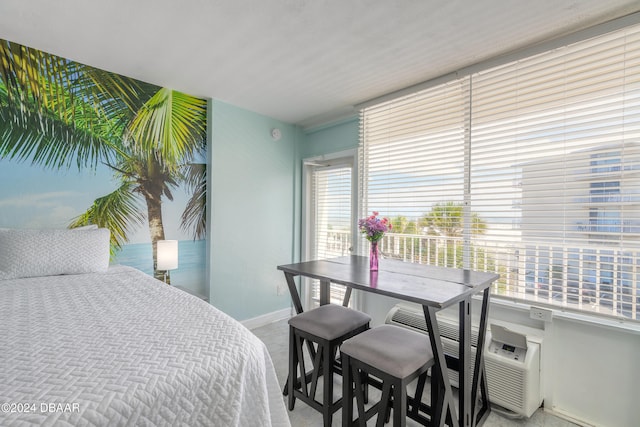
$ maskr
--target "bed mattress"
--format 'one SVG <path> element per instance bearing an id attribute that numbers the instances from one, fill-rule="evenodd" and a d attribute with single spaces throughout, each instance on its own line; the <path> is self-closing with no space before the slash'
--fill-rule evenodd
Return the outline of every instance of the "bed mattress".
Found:
<path id="1" fill-rule="evenodd" d="M 198 298 L 164 284 L 131 267 L 113 266 L 105 273 L 98 273 L 0 280 L 0 425 L 5 426 L 243 426 L 288 426 L 289 422 L 273 366 L 265 345 L 241 324 Z"/>

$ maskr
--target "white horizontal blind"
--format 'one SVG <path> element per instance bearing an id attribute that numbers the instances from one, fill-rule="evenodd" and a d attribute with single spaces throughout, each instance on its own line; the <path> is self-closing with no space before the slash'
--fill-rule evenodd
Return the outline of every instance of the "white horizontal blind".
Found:
<path id="1" fill-rule="evenodd" d="M 468 248 L 467 265 L 474 269 L 497 272 L 502 276 L 492 291 L 497 295 L 640 320 L 640 133 L 640 26 L 634 26 L 477 73 L 448 85 L 462 87 L 468 82 L 470 90 L 461 109 L 441 110 L 448 117 L 436 123 L 453 122 L 466 115 L 468 132 L 457 139 L 432 148 L 437 153 L 452 147 L 447 164 L 469 167 L 470 179 L 465 192 L 433 179 L 434 188 L 414 192 L 407 186 L 410 197 L 398 198 L 395 192 L 397 179 L 389 179 L 389 187 L 377 182 L 380 160 L 370 152 L 379 144 L 385 129 L 410 128 L 405 121 L 391 116 L 385 125 L 376 121 L 375 133 L 369 130 L 372 108 L 362 112 L 363 170 L 365 182 L 376 182 L 373 193 L 368 185 L 368 207 L 372 200 L 385 200 L 385 190 L 390 201 L 408 200 L 407 207 L 391 212 L 405 212 L 419 225 L 407 246 L 417 246 L 439 253 L 428 257 L 402 256 L 404 260 L 460 266 L 464 264 L 460 246 Z M 402 173 L 393 166 L 415 149 L 415 141 L 423 141 L 439 133 L 419 124 L 422 135 L 398 140 L 393 152 L 388 152 L 386 177 Z M 437 171 L 429 160 L 412 155 L 412 177 Z M 468 243 L 441 238 L 460 233 L 460 213 L 465 213 Z M 424 100 L 423 112 L 433 105 L 429 93 L 445 89 L 441 86 L 416 94 Z M 392 110 L 394 103 L 405 105 L 405 97 L 379 106 Z M 471 203 L 468 211 L 457 206 L 465 198 Z M 437 162 L 446 181 L 450 169 Z M 418 212 L 430 211 L 426 218 Z M 413 110 L 412 117 L 423 117 Z"/>
<path id="2" fill-rule="evenodd" d="M 416 241 L 410 237 L 421 233 L 426 226 L 423 217 L 434 204 L 444 202 L 462 203 L 464 192 L 464 163 L 460 154 L 464 149 L 465 119 L 465 102 L 468 95 L 466 81 L 456 81 L 363 110 L 361 117 L 361 138 L 364 142 L 361 148 L 361 201 L 360 211 L 362 218 L 375 210 L 392 220 L 393 228 L 383 239 L 380 246 L 383 256 L 401 258 L 413 254 L 413 259 L 426 261 L 431 254 L 427 241 Z M 363 239 L 363 249 L 368 251 L 368 243 Z"/>
<path id="3" fill-rule="evenodd" d="M 591 39 L 472 75 L 471 132 L 471 209 L 487 222 L 487 233 L 473 235 L 471 248 L 477 253 L 475 267 L 498 270 L 502 277 L 494 292 L 509 296 L 633 318 L 639 318 L 637 276 L 640 240 L 640 26 Z"/>
<path id="4" fill-rule="evenodd" d="M 310 259 L 323 259 L 341 256 L 350 255 L 352 226 L 352 165 L 343 165 L 342 166 L 326 167 L 322 166 L 314 167 L 311 176 L 312 212 L 313 235 Z M 342 304 L 346 287 L 337 285 L 331 285 L 331 303 Z M 319 303 L 319 283 L 315 280 L 312 285 L 312 299 L 315 303 Z"/>

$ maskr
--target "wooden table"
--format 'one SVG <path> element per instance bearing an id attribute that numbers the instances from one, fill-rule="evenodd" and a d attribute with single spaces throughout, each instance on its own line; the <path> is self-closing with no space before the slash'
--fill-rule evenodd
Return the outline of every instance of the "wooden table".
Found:
<path id="1" fill-rule="evenodd" d="M 440 379 L 441 388 L 431 412 L 431 424 L 441 426 L 446 424 L 464 427 L 472 427 L 482 424 L 490 412 L 485 374 L 484 353 L 489 297 L 489 287 L 500 275 L 463 269 L 448 268 L 408 263 L 386 259 L 382 261 L 378 272 L 369 271 L 369 257 L 351 256 L 277 266 L 284 273 L 296 312 L 301 313 L 303 309 L 294 276 L 302 276 L 320 280 L 320 305 L 329 303 L 330 283 L 347 286 L 344 304 L 347 305 L 352 289 L 383 295 L 422 305 L 436 364 L 434 368 L 439 375 L 431 375 Z M 459 304 L 459 356 L 455 357 L 444 353 L 436 316 L 438 310 Z M 483 294 L 474 370 L 471 370 L 471 297 L 476 294 Z M 447 368 L 457 370 L 459 374 L 458 406 L 455 402 Z"/>

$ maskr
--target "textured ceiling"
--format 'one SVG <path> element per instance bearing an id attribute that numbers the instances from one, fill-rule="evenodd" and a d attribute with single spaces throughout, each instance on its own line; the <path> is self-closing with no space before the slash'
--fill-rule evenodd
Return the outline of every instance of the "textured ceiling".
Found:
<path id="1" fill-rule="evenodd" d="M 310 126 L 351 113 L 355 104 L 410 86 L 507 52 L 640 10 L 639 0 L 319 0 L 111 0 L 102 2 L 82 0 L 0 0 L 0 37 L 91 65 L 200 96 L 215 98 L 286 122 Z"/>

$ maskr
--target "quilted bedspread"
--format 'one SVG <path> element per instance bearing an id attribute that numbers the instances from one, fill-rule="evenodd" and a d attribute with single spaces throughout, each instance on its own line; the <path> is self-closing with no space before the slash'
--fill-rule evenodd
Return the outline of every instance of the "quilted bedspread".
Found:
<path id="1" fill-rule="evenodd" d="M 0 281 L 0 426 L 241 426 L 288 426 L 289 422 L 271 360 L 263 343 L 242 325 L 205 302 L 160 282 L 132 268 L 116 266 L 103 273 L 28 278 Z"/>

